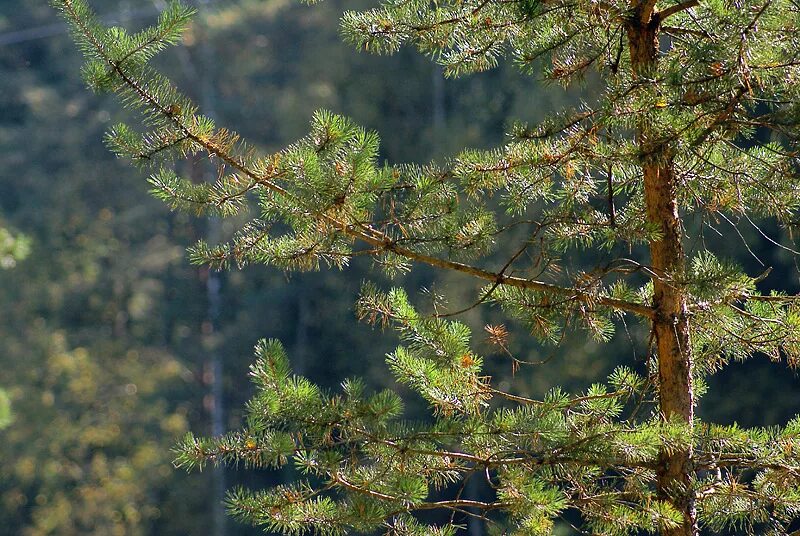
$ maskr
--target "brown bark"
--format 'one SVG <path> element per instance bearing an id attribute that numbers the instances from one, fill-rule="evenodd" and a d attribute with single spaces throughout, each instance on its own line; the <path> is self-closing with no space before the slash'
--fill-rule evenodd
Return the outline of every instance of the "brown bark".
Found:
<path id="1" fill-rule="evenodd" d="M 655 313 L 652 323 L 658 366 L 660 412 L 663 420 L 679 419 L 692 426 L 694 399 L 692 377 L 692 360 L 687 310 L 687 293 L 682 282 L 686 259 L 682 244 L 683 230 L 677 203 L 677 188 L 672 149 L 659 132 L 654 132 L 652 126 L 643 122 L 637 132 L 643 174 L 645 203 L 647 220 L 659 230 L 659 237 L 650 242 L 651 265 L 655 274 L 653 305 Z M 682 526 L 662 531 L 663 536 L 697 536 L 698 532 L 694 495 L 690 488 L 693 473 L 692 448 L 672 453 L 662 452 L 657 473 L 658 495 L 668 500 L 684 515 Z M 643 0 L 628 23 L 627 28 L 633 72 L 634 76 L 646 77 L 657 65 L 659 14 L 653 11 L 654 2 Z"/>

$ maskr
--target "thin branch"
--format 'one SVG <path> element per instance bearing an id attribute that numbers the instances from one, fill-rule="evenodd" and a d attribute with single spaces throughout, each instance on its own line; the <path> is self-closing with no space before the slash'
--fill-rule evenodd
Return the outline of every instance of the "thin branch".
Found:
<path id="1" fill-rule="evenodd" d="M 609 224 L 612 228 L 616 227 L 616 214 L 614 198 L 613 181 L 613 170 L 612 165 L 609 164 L 607 171 L 607 198 L 609 213 Z"/>
<path id="2" fill-rule="evenodd" d="M 474 500 L 461 499 L 459 500 L 446 500 L 428 503 L 416 504 L 412 506 L 412 510 L 426 510 L 444 508 L 475 508 L 483 510 L 489 510 L 505 508 L 511 505 L 511 503 L 499 501 L 493 502 L 486 502 Z"/>
<path id="3" fill-rule="evenodd" d="M 663 21 L 664 20 L 669 17 L 680 12 L 690 9 L 699 5 L 699 0 L 688 0 L 677 4 L 676 4 L 658 12 L 659 19 Z"/>
<path id="4" fill-rule="evenodd" d="M 682 34 L 686 34 L 698 37 L 705 38 L 709 38 L 712 36 L 704 30 L 699 30 L 679 27 L 669 26 L 664 25 L 660 28 L 666 33 L 679 35 Z"/>
<path id="5" fill-rule="evenodd" d="M 490 298 L 499 285 L 499 282 L 495 282 L 479 299 L 479 300 L 467 307 L 460 310 L 448 313 L 436 314 L 434 315 L 438 318 L 444 318 L 459 315 L 465 313 L 483 303 Z M 502 276 L 506 271 L 526 250 L 531 243 L 527 240 L 523 245 L 506 263 L 498 272 Z"/>

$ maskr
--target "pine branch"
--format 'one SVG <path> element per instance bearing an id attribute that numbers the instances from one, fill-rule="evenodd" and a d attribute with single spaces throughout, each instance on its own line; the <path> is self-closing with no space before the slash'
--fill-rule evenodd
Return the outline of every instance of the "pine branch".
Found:
<path id="1" fill-rule="evenodd" d="M 690 29 L 686 28 L 670 26 L 665 25 L 661 27 L 662 31 L 668 34 L 681 35 L 683 34 L 701 38 L 711 38 L 711 35 L 707 31 L 703 30 Z"/>
<path id="2" fill-rule="evenodd" d="M 457 500 L 447 500 L 432 502 L 428 502 L 414 505 L 413 510 L 423 510 L 440 509 L 444 508 L 449 509 L 453 509 L 476 508 L 484 511 L 498 509 L 507 508 L 511 503 L 500 501 L 488 502 L 464 499 Z"/>
<path id="3" fill-rule="evenodd" d="M 497 284 L 561 295 L 570 300 L 595 303 L 617 310 L 628 312 L 647 318 L 653 318 L 653 308 L 645 305 L 612 298 L 592 296 L 577 288 L 560 286 L 539 281 L 506 275 L 462 263 L 423 254 L 397 245 L 396 241 L 386 234 L 362 223 L 347 223 L 324 212 L 316 212 L 315 216 L 329 224 L 349 237 L 360 240 L 379 249 L 391 252 L 402 257 L 435 267 L 462 273 Z M 68 11 L 71 19 L 82 32 L 85 38 L 94 44 L 96 54 L 104 59 L 122 81 L 155 111 L 173 124 L 185 137 L 204 149 L 209 155 L 219 159 L 231 168 L 250 178 L 259 185 L 285 198 L 295 200 L 293 194 L 275 182 L 280 173 L 264 176 L 258 174 L 249 168 L 242 159 L 236 158 L 207 138 L 197 136 L 190 127 L 183 123 L 181 117 L 173 113 L 170 107 L 171 103 L 163 103 L 150 93 L 124 69 L 122 63 L 111 58 L 101 43 L 95 39 L 93 34 L 76 13 Z M 72 4 L 67 0 L 64 5 L 69 8 Z"/>
<path id="4" fill-rule="evenodd" d="M 699 5 L 699 0 L 688 0 L 677 4 L 676 4 L 658 12 L 658 16 L 660 21 L 662 21 L 669 17 L 673 15 L 692 8 Z"/>

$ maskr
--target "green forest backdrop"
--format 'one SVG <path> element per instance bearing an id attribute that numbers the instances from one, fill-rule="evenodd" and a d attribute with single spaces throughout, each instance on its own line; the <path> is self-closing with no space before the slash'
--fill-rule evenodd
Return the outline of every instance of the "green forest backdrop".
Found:
<path id="1" fill-rule="evenodd" d="M 12 406 L 12 421 L 0 433 L 0 534 L 40 535 L 209 534 L 213 512 L 212 473 L 185 474 L 172 468 L 172 446 L 188 430 L 210 432 L 211 354 L 223 357 L 224 427 L 237 428 L 252 387 L 246 374 L 257 339 L 280 338 L 290 350 L 296 371 L 325 386 L 358 374 L 381 388 L 389 381 L 383 356 L 395 343 L 392 333 L 381 334 L 355 320 L 352 305 L 370 263 L 356 263 L 350 270 L 290 275 L 259 267 L 222 274 L 220 317 L 215 330 L 208 329 L 207 269 L 189 266 L 184 249 L 208 233 L 207 222 L 174 213 L 149 196 L 144 176 L 118 160 L 101 144 L 104 130 L 124 112 L 110 99 L 90 95 L 79 76 L 80 59 L 53 11 L 40 0 L 20 0 L 0 6 L 0 263 L 0 329 L 0 384 Z M 222 0 L 204 5 L 200 24 L 185 37 L 185 47 L 162 58 L 190 95 L 213 106 L 216 118 L 272 151 L 305 134 L 312 110 L 326 107 L 380 133 L 385 157 L 395 162 L 440 159 L 462 147 L 489 147 L 501 144 L 505 127 L 514 120 L 536 120 L 550 109 L 591 97 L 592 80 L 567 94 L 503 67 L 467 79 L 445 80 L 435 66 L 408 49 L 388 59 L 357 54 L 339 40 L 336 21 L 344 6 L 337 0 L 308 8 L 286 0 Z M 509 324 L 511 351 L 521 359 L 547 362 L 512 373 L 511 360 L 496 352 L 488 366 L 493 375 L 513 381 L 516 392 L 538 396 L 556 384 L 576 391 L 631 357 L 631 341 L 647 339 L 640 333 L 617 334 L 619 353 L 583 340 L 568 340 L 557 350 L 536 345 L 520 330 Z M 783 366 L 756 358 L 711 378 L 712 387 L 700 410 L 703 418 L 746 425 L 783 424 L 797 412 L 800 380 Z M 749 251 L 745 245 L 756 230 L 742 228 L 724 247 L 753 273 L 763 270 L 756 259 L 773 268 L 769 282 L 793 294 L 799 290 L 794 255 L 782 249 L 780 254 Z M 137 27 L 153 21 L 159 3 L 96 0 L 92 5 L 127 26 Z M 420 268 L 405 287 L 430 290 L 412 298 L 423 307 L 449 281 Z M 290 474 L 227 473 L 228 483 L 286 480 Z M 494 321 L 491 310 L 473 310 L 462 316 L 478 332 Z M 2 229 L 24 234 L 30 253 L 13 266 L 8 253 L 25 253 Z M 256 534 L 260 531 L 228 521 L 228 534 Z M 469 297 L 450 291 L 452 310 L 468 305 Z"/>

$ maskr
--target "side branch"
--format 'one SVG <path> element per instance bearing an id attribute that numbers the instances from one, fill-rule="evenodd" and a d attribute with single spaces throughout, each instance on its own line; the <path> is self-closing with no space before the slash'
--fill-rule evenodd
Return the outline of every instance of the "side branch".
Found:
<path id="1" fill-rule="evenodd" d="M 600 305 L 650 318 L 654 317 L 654 309 L 649 306 L 628 301 L 605 297 L 595 297 L 578 288 L 560 286 L 535 280 L 504 275 L 461 263 L 438 258 L 418 253 L 412 250 L 396 246 L 387 236 L 382 243 L 369 236 L 364 235 L 355 229 L 343 229 L 343 232 L 394 253 L 403 257 L 436 267 L 460 272 L 501 285 L 506 285 L 531 290 L 559 294 L 578 301 L 587 302 L 596 302 Z"/>
<path id="2" fill-rule="evenodd" d="M 659 19 L 662 21 L 671 16 L 680 12 L 690 9 L 699 5 L 699 0 L 688 0 L 677 4 L 676 4 L 658 12 Z"/>

